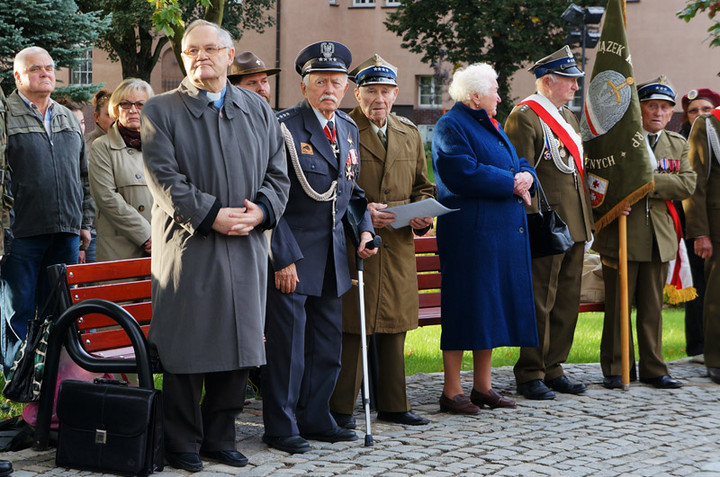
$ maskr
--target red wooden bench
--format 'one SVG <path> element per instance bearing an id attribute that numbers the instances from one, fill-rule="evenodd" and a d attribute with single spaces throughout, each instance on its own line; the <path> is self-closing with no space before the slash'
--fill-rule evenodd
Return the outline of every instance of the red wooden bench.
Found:
<path id="1" fill-rule="evenodd" d="M 440 263 L 436 239 L 434 236 L 418 237 L 414 238 L 417 270 L 419 306 L 418 325 L 422 326 L 440 324 L 441 308 L 441 284 Z M 579 313 L 594 311 L 604 311 L 604 303 L 580 303 Z"/>

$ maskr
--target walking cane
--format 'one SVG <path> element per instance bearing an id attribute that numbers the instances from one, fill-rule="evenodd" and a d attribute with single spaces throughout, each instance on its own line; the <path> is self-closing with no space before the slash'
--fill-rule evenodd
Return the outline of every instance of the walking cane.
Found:
<path id="1" fill-rule="evenodd" d="M 366 431 L 364 443 L 365 446 L 373 446 L 373 439 L 371 431 L 370 414 L 370 407 L 369 376 L 368 367 L 366 325 L 364 294 L 364 260 L 356 253 L 356 267 L 358 274 L 358 291 L 360 319 L 361 352 L 363 375 L 363 396 L 362 401 L 365 413 L 365 421 Z M 349 204 L 346 215 L 348 228 L 356 249 L 359 247 L 361 231 L 359 229 L 359 225 L 367 209 L 367 201 L 364 199 L 353 199 Z M 380 246 L 382 241 L 380 235 L 375 235 L 373 240 L 365 243 L 365 248 L 371 250 Z"/>

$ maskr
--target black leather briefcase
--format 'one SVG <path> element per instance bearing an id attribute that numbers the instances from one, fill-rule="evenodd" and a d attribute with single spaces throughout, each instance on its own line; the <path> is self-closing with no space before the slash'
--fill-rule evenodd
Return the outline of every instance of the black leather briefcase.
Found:
<path id="1" fill-rule="evenodd" d="M 159 390 L 132 387 L 99 379 L 94 383 L 70 380 L 61 382 L 57 404 L 57 413 L 60 423 L 56 462 L 57 466 L 115 474 L 144 476 L 163 469 L 164 460 L 161 395 Z"/>

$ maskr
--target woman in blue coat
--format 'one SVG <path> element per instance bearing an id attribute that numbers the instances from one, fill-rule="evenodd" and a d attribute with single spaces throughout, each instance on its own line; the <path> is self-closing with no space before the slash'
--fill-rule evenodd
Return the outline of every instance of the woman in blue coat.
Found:
<path id="1" fill-rule="evenodd" d="M 530 195 L 534 192 L 535 172 L 527 161 L 518 157 L 514 148 L 497 121 L 493 119 L 499 103 L 497 73 L 488 64 L 474 64 L 455 72 L 448 93 L 457 104 L 438 121 L 434 132 L 432 152 L 433 166 L 440 201 L 447 207 L 460 210 L 438 217 L 437 234 L 442 276 L 442 346 L 445 378 L 440 404 L 441 411 L 476 415 L 482 406 L 497 407 L 516 407 L 514 402 L 499 395 L 491 386 L 491 357 L 493 348 L 504 346 L 523 346 L 534 347 L 538 345 L 531 277 L 531 260 L 524 203 L 530 204 Z M 473 350 L 473 388 L 469 399 L 464 395 L 460 380 L 463 350 Z"/>

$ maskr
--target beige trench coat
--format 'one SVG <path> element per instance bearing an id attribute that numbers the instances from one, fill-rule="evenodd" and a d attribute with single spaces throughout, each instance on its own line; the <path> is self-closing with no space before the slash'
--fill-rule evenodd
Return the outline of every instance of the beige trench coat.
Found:
<path id="1" fill-rule="evenodd" d="M 433 197 L 433 186 L 427 178 L 427 163 L 421 138 L 417 128 L 403 122 L 391 114 L 388 118 L 387 138 L 388 142 L 387 154 L 382 144 L 358 106 L 350 114 L 360 130 L 360 147 L 361 169 L 358 185 L 365 190 L 368 202 L 386 203 L 390 207 L 415 202 Z M 416 268 L 412 230 L 408 226 L 397 230 L 387 227 L 376 231 L 382 238 L 383 243 L 377 255 L 364 261 L 364 274 L 367 333 L 398 333 L 417 328 L 418 306 Z M 356 334 L 360 333 L 357 286 L 353 286 L 351 290 L 343 296 L 343 332 Z M 354 247 L 348 247 L 348 258 L 353 279 L 357 278 Z"/>
<path id="2" fill-rule="evenodd" d="M 113 124 L 106 135 L 100 137 L 92 143 L 89 161 L 89 171 L 90 189 L 97 206 L 96 224 L 97 234 L 97 259 L 102 261 L 136 258 L 145 256 L 143 245 L 151 236 L 150 222 L 153 199 L 147 185 L 141 152 L 126 145 L 119 133 L 117 125 Z"/>

